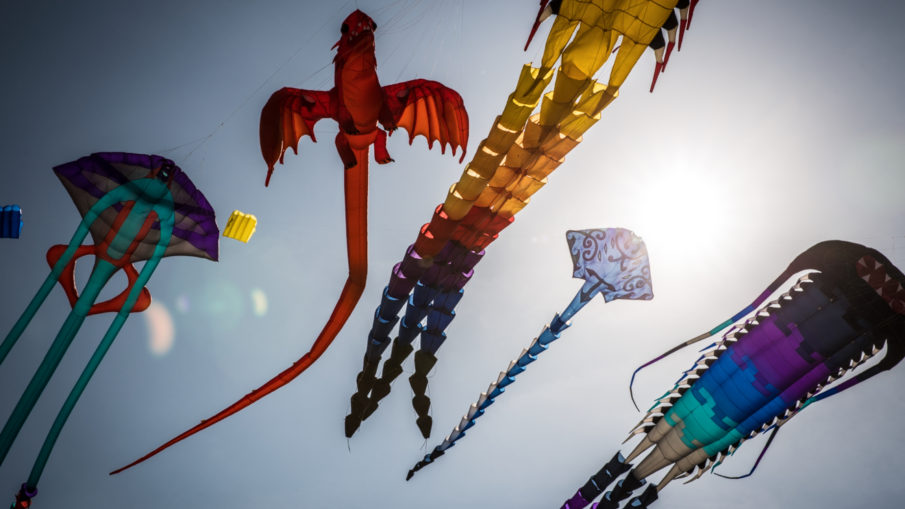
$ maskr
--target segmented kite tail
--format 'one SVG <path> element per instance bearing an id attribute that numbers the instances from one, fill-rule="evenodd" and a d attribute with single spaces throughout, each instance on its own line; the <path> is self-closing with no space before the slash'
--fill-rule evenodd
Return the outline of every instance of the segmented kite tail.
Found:
<path id="1" fill-rule="evenodd" d="M 393 343 L 391 356 L 384 365 L 383 376 L 376 380 L 376 369 L 383 352 L 390 343 L 388 334 L 399 319 L 398 315 L 404 301 L 393 297 L 389 293 L 389 286 L 385 289 L 381 304 L 376 310 L 365 358 L 365 366 L 357 378 L 358 392 L 352 396 L 352 409 L 345 422 L 347 437 L 351 437 L 363 421 L 375 411 L 380 400 L 390 392 L 390 384 L 402 371 L 401 364 L 414 349 L 410 343 L 424 330 L 420 323 L 427 315 L 430 332 L 438 337 L 438 346 L 446 336 L 442 331 L 455 314 L 437 306 L 450 301 L 449 296 L 441 295 L 437 289 L 419 282 L 408 302 L 399 335 Z M 416 355 L 416 373 L 409 379 L 416 395 L 412 402 L 418 414 L 418 424 L 424 434 L 430 432 L 429 401 L 426 395 L 427 375 L 436 360 L 432 352 L 419 351 Z M 461 297 L 461 291 L 455 291 L 451 306 Z M 416 327 L 409 327 L 408 323 L 415 323 Z M 430 304 L 437 298 L 437 304 Z M 368 392 L 374 392 L 369 399 Z"/>
<path id="2" fill-rule="evenodd" d="M 475 422 L 498 397 L 505 392 L 505 388 L 514 382 L 517 375 L 525 370 L 527 365 L 536 360 L 538 355 L 547 349 L 550 343 L 559 338 L 562 331 L 569 327 L 569 323 L 562 320 L 559 314 L 556 314 L 550 325 L 545 326 L 541 334 L 533 340 L 530 346 L 522 351 L 521 355 L 516 360 L 511 361 L 506 371 L 501 372 L 496 380 L 489 385 L 486 392 L 482 392 L 476 403 L 472 404 L 459 423 L 446 438 L 408 472 L 406 480 L 411 479 L 415 473 L 428 465 L 441 456 L 460 439 L 465 436 L 465 431 L 474 426 Z"/>
<path id="3" fill-rule="evenodd" d="M 288 368 L 225 409 L 172 439 L 140 458 L 125 466 L 112 471 L 110 475 L 116 474 L 143 462 L 175 444 L 242 410 L 262 398 L 289 383 L 315 362 L 326 350 L 340 331 L 356 306 L 364 290 L 367 272 L 367 183 L 368 153 L 366 148 L 364 152 L 356 151 L 357 165 L 345 171 L 345 183 L 347 246 L 349 273 L 339 298 L 329 318 L 309 351 Z"/>
<path id="4" fill-rule="evenodd" d="M 376 371 L 380 359 L 372 360 L 366 355 L 363 361 L 363 366 L 356 378 L 356 385 L 357 391 L 350 397 L 350 412 L 345 419 L 345 434 L 347 438 L 351 438 L 360 425 L 364 411 L 369 403 L 368 395 L 376 381 Z"/>
<path id="5" fill-rule="evenodd" d="M 392 383 L 402 372 L 402 364 L 414 350 L 412 343 L 424 329 L 420 322 L 430 313 L 430 304 L 438 293 L 437 289 L 418 282 L 414 290 L 407 300 L 406 309 L 399 328 L 399 334 L 394 342 L 391 357 L 384 365 L 383 372 L 381 378 L 375 382 L 369 401 L 362 414 L 362 421 L 370 416 L 377 408 L 381 399 L 390 393 Z"/>
<path id="6" fill-rule="evenodd" d="M 391 357 L 384 365 L 382 378 L 375 382 L 368 405 L 364 410 L 363 419 L 371 415 L 376 409 L 380 400 L 390 392 L 390 384 L 402 371 L 401 363 L 413 352 L 412 342 L 420 334 L 422 338 L 421 348 L 415 355 L 415 373 L 408 379 L 415 394 L 412 404 L 418 416 L 416 422 L 424 437 L 429 438 L 432 422 L 429 415 L 430 401 L 426 394 L 427 376 L 437 360 L 435 354 L 446 338 L 445 329 L 456 315 L 453 309 L 464 293 L 455 279 L 447 291 L 435 288 L 441 281 L 431 277 L 424 277 L 429 286 L 419 281 L 409 301 L 405 315 L 400 326 L 400 334 L 395 341 Z M 426 327 L 419 324 L 426 317 Z M 416 323 L 414 327 L 409 326 L 410 323 Z M 434 265 L 432 270 L 440 266 Z"/>
<path id="7" fill-rule="evenodd" d="M 642 494 L 631 499 L 626 506 L 626 507 L 634 509 L 647 509 L 652 503 L 658 499 L 658 486 L 650 483 Z"/>
<path id="8" fill-rule="evenodd" d="M 644 479 L 638 479 L 635 474 L 633 469 L 622 479 L 617 482 L 613 489 L 605 493 L 597 505 L 595 509 L 618 509 L 622 501 L 629 497 L 636 490 L 647 483 Z M 650 495 L 651 488 L 653 488 L 653 499 L 656 499 L 656 488 L 651 484 L 639 498 Z M 630 503 L 625 507 L 636 507 Z"/>
<path id="9" fill-rule="evenodd" d="M 369 402 L 358 419 L 354 415 L 347 418 L 347 434 L 356 430 L 360 421 L 367 419 L 377 408 L 381 399 L 389 394 L 392 381 L 402 373 L 401 363 L 414 351 L 412 343 L 417 336 L 422 335 L 420 361 L 416 361 L 416 375 L 409 379 L 416 394 L 413 405 L 418 415 L 418 424 L 423 434 L 430 434 L 429 399 L 425 400 L 428 369 L 424 371 L 426 361 L 434 356 L 446 337 L 445 330 L 455 316 L 454 308 L 465 293 L 462 288 L 474 273 L 473 267 L 483 255 L 483 250 L 476 253 L 450 240 L 436 256 L 429 268 L 424 269 L 415 250 L 415 245 L 410 246 L 403 261 L 394 268 L 390 283 L 375 314 L 375 320 L 369 335 L 371 343 L 381 334 L 388 334 L 396 322 L 403 302 L 408 303 L 399 328 L 399 335 L 394 342 L 391 356 L 384 365 L 382 376 L 373 385 Z M 419 281 L 414 286 L 414 292 L 408 282 Z M 426 327 L 420 324 L 427 317 Z"/>
<path id="10" fill-rule="evenodd" d="M 615 456 L 595 474 L 589 478 L 585 485 L 578 489 L 574 495 L 564 503 L 561 509 L 582 509 L 603 493 L 604 490 L 611 485 L 614 481 L 631 467 L 631 463 L 626 463 L 622 454 L 617 452 Z"/>
<path id="11" fill-rule="evenodd" d="M 417 414 L 416 423 L 425 440 L 429 438 L 432 426 L 432 419 L 429 414 L 430 406 L 430 400 L 426 393 L 428 382 L 427 375 L 436 363 L 437 359 L 435 355 L 422 349 L 415 353 L 415 373 L 409 377 L 409 382 L 414 394 L 412 401 L 412 405 Z"/>
<path id="12" fill-rule="evenodd" d="M 360 409 L 353 401 L 352 410 L 346 418 L 346 436 L 351 437 L 363 421 L 375 411 L 380 400 L 390 393 L 390 383 L 402 372 L 401 364 L 413 350 L 411 344 L 421 331 L 420 321 L 423 315 L 413 322 L 412 320 L 421 314 L 410 295 L 418 280 L 432 262 L 424 259 L 415 251 L 416 245 L 408 245 L 402 261 L 396 264 L 391 271 L 389 283 L 384 290 L 380 304 L 376 310 L 373 324 L 368 336 L 368 349 L 366 357 L 373 348 L 380 349 L 379 361 L 389 339 L 389 334 L 399 318 L 402 307 L 407 304 L 406 313 L 399 326 L 399 334 L 393 342 L 391 356 L 384 364 L 381 378 L 375 379 L 370 390 L 372 394 L 366 402 L 359 399 L 364 406 Z M 359 386 L 359 392 L 363 392 L 363 388 Z"/>
<path id="13" fill-rule="evenodd" d="M 631 400 L 637 411 L 640 411 L 633 394 L 633 385 L 636 375 L 643 369 L 684 348 L 716 334 L 730 325 L 739 320 L 753 311 L 758 307 L 790 277 L 797 271 L 791 266 L 772 283 L 750 304 L 727 320 L 708 331 L 675 346 L 660 355 L 636 368 L 631 376 L 629 389 Z"/>
<path id="14" fill-rule="evenodd" d="M 402 261 L 394 267 L 388 287 L 388 294 L 397 299 L 408 300 L 412 290 L 426 270 L 434 264 L 442 251 L 453 247 L 456 242 L 476 253 L 480 251 L 495 238 L 498 232 L 513 221 L 513 217 L 504 217 L 486 207 L 473 206 L 479 191 L 473 187 L 489 177 L 498 167 L 503 157 L 514 144 L 517 134 L 522 131 L 529 116 L 539 102 L 543 90 L 553 77 L 552 72 L 535 81 L 530 91 L 517 89 L 510 95 L 504 112 L 507 122 L 501 123 L 503 117 L 498 118 L 488 137 L 482 143 L 480 165 L 468 164 L 475 168 L 482 167 L 482 172 L 466 168 L 461 179 L 451 190 L 446 201 L 436 207 L 430 222 L 422 226 L 414 244 L 409 246 Z M 371 398 L 371 405 L 365 411 L 364 419 L 376 409 L 377 402 L 390 391 L 389 383 L 401 372 L 401 363 L 407 355 L 401 355 L 410 348 L 401 344 L 399 348 L 401 358 L 392 357 L 384 367 L 384 375 L 375 383 Z M 412 340 L 423 332 L 418 322 L 401 319 L 399 340 L 405 335 L 412 333 Z M 531 66 L 524 66 L 519 83 L 533 76 Z M 449 215 L 448 205 L 455 213 L 455 219 Z M 457 189 L 468 189 L 466 195 L 461 194 Z M 481 247 L 473 249 L 472 241 Z M 394 352 L 397 344 L 394 340 Z"/>
<path id="15" fill-rule="evenodd" d="M 466 199 L 452 189 L 447 200 L 436 207 L 430 222 L 422 226 L 414 244 L 408 247 L 402 261 L 394 267 L 388 286 L 388 294 L 396 299 L 408 300 L 412 290 L 426 270 L 439 260 L 442 251 L 453 249 L 456 243 L 477 253 L 493 240 L 498 232 L 514 220 L 510 217 L 501 217 L 486 207 L 469 206 L 463 216 L 458 215 L 463 203 L 473 204 L 476 197 Z M 480 150 L 481 155 L 498 154 L 500 160 L 515 142 L 515 134 L 523 129 L 525 122 L 537 103 L 544 87 L 530 93 L 517 90 L 510 96 L 506 109 L 510 114 L 517 113 L 513 125 L 496 124 L 481 145 L 491 150 Z M 401 329 L 406 326 L 418 336 L 422 331 L 416 329 L 419 323 L 403 319 L 400 328 L 400 336 L 404 335 Z M 446 209 L 449 203 L 455 205 L 456 217 L 451 217 Z M 461 179 L 473 179 L 474 171 L 466 169 Z M 529 66 L 522 70 L 520 80 L 531 75 Z M 496 170 L 499 161 L 487 161 L 481 160 Z M 552 72 L 541 81 L 545 87 L 552 78 Z M 379 382 L 375 387 L 387 388 L 386 384 Z M 486 145 L 489 139 L 496 140 L 492 145 Z M 477 182 L 490 176 L 481 175 Z"/>
<path id="16" fill-rule="evenodd" d="M 385 287 L 380 305 L 375 311 L 372 328 L 369 334 L 367 348 L 364 356 L 362 369 L 356 377 L 356 383 L 357 391 L 350 398 L 350 412 L 345 419 L 345 433 L 347 438 L 351 438 L 360 425 L 364 414 L 370 403 L 368 396 L 377 381 L 376 372 L 383 353 L 390 343 L 389 334 L 398 320 L 398 313 L 405 301 L 393 297 L 388 294 L 389 287 Z"/>
<path id="17" fill-rule="evenodd" d="M 412 343 L 422 329 L 421 325 L 417 323 L 413 326 L 408 325 L 404 317 L 399 328 L 399 334 L 393 342 L 391 353 L 390 357 L 384 362 L 381 377 L 375 381 L 366 407 L 360 419 L 365 421 L 378 407 L 381 400 L 391 392 L 391 384 L 403 371 L 402 364 L 414 350 Z"/>
<path id="18" fill-rule="evenodd" d="M 408 379 L 414 394 L 412 405 L 417 414 L 416 423 L 425 440 L 430 437 L 433 419 L 429 416 L 430 400 L 427 395 L 428 375 L 437 361 L 436 353 L 447 338 L 445 331 L 455 317 L 454 309 L 464 294 L 463 286 L 469 281 L 474 272 L 474 266 L 482 258 L 484 251 L 474 252 L 454 241 L 450 241 L 438 257 L 434 265 L 423 276 L 419 286 L 423 284 L 430 288 L 440 288 L 432 292 L 425 325 L 421 333 L 421 346 L 415 355 L 415 373 Z"/>
<path id="19" fill-rule="evenodd" d="M 486 207 L 473 207 L 453 231 L 450 239 L 434 260 L 434 265 L 424 273 L 419 283 L 440 290 L 432 296 L 425 326 L 421 334 L 421 348 L 415 358 L 416 371 L 409 380 L 415 396 L 411 402 L 418 416 L 416 422 L 424 438 L 429 438 L 433 421 L 429 415 L 430 401 L 426 394 L 427 375 L 436 361 L 436 353 L 447 337 L 445 331 L 455 316 L 454 310 L 464 293 L 463 288 L 474 274 L 475 267 L 485 254 L 485 248 L 498 237 L 499 232 L 513 222 L 513 218 L 500 216 Z"/>

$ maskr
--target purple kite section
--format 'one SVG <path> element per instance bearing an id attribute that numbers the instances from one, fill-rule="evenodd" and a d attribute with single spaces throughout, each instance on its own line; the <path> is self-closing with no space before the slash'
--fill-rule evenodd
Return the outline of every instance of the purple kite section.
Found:
<path id="1" fill-rule="evenodd" d="M 54 171 L 64 184 L 69 183 L 66 187 L 83 216 L 90 206 L 114 188 L 147 177 L 151 170 L 161 168 L 169 171 L 172 177 L 168 186 L 173 199 L 176 218 L 173 235 L 188 242 L 214 260 L 218 259 L 219 230 L 216 224 L 214 210 L 206 198 L 182 170 L 173 161 L 162 156 L 119 152 L 103 152 L 94 154 L 54 167 Z M 118 211 L 122 204 L 115 204 Z M 155 223 L 154 228 L 159 228 L 159 223 Z"/>

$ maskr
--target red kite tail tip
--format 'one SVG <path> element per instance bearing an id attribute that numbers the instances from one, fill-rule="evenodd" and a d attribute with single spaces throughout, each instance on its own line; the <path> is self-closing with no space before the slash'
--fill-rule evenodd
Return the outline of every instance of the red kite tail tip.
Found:
<path id="1" fill-rule="evenodd" d="M 668 42 L 664 58 L 662 72 L 665 72 L 666 67 L 670 59 L 671 54 L 675 46 L 675 42 Z"/>
<path id="2" fill-rule="evenodd" d="M 463 150 L 459 160 L 460 165 L 464 160 L 466 153 L 465 149 L 463 147 Z"/>
<path id="3" fill-rule="evenodd" d="M 698 0 L 691 0 L 690 6 L 688 12 L 686 29 L 690 29 L 691 24 L 696 5 L 698 2 Z"/>
<path id="4" fill-rule="evenodd" d="M 133 466 L 138 463 L 137 461 L 130 464 L 115 470 L 108 473 L 108 475 L 112 476 L 117 474 L 132 467 Z"/>
<path id="5" fill-rule="evenodd" d="M 549 0 L 540 0 L 540 7 L 536 19 L 529 35 L 529 37 L 525 45 L 524 51 L 527 51 L 529 46 L 535 35 L 538 28 L 545 18 L 544 16 L 544 12 L 547 7 Z"/>
<path id="6" fill-rule="evenodd" d="M 653 93 L 657 80 L 665 64 L 663 63 L 659 63 L 659 61 L 656 65 L 651 85 L 650 89 L 650 93 Z"/>
<path id="7" fill-rule="evenodd" d="M 265 187 L 269 186 L 269 182 L 273 173 L 274 168 L 271 166 L 268 170 L 268 172 L 265 181 Z"/>
<path id="8" fill-rule="evenodd" d="M 537 20 L 532 28 L 526 43 L 524 47 L 523 51 L 527 51 L 534 36 L 540 24 L 541 23 Z"/>

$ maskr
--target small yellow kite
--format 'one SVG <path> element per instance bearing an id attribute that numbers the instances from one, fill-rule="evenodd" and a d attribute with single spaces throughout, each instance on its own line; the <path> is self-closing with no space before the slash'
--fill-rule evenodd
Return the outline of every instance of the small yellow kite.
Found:
<path id="1" fill-rule="evenodd" d="M 255 216 L 251 214 L 245 214 L 238 210 L 234 210 L 230 216 L 223 232 L 223 236 L 235 239 L 247 243 L 255 231 L 257 220 Z"/>

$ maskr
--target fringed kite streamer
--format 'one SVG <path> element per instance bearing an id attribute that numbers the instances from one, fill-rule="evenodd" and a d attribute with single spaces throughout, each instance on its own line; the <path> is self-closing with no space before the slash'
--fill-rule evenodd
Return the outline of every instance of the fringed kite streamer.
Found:
<path id="1" fill-rule="evenodd" d="M 719 341 L 705 349 L 693 366 L 651 407 L 629 436 L 640 435 L 642 439 L 627 457 L 618 454 L 562 505 L 562 509 L 580 509 L 588 505 L 625 471 L 632 469 L 594 507 L 615 509 L 654 473 L 669 468 L 657 485 L 650 484 L 643 493 L 623 507 L 647 507 L 671 480 L 691 476 L 690 481 L 717 467 L 745 441 L 763 432 L 772 432 L 755 465 L 759 465 L 779 428 L 809 405 L 846 390 L 898 364 L 905 355 L 905 275 L 878 251 L 846 241 L 827 241 L 815 245 L 797 257 L 754 303 L 743 321 L 735 318 L 698 337 L 697 341 L 732 325 Z M 796 274 L 806 271 L 785 293 L 765 304 L 766 299 Z M 856 370 L 860 365 L 884 350 L 886 354 L 868 369 Z M 848 378 L 829 386 L 848 373 Z"/>

